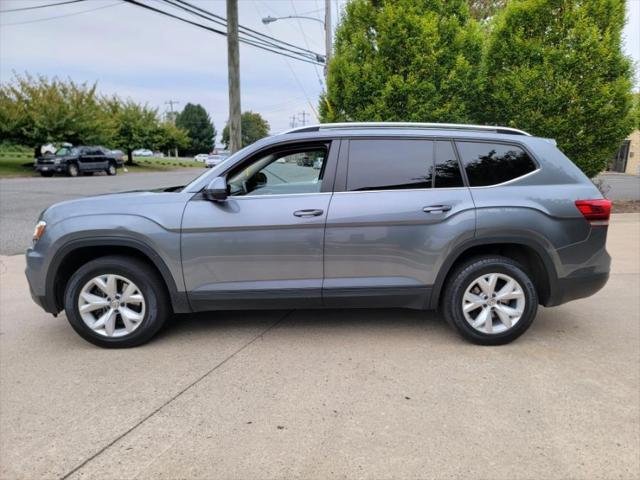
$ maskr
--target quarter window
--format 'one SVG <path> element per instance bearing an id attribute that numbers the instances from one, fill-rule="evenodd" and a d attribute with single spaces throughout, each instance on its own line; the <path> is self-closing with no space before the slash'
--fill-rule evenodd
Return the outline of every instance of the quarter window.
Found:
<path id="1" fill-rule="evenodd" d="M 315 146 L 311 147 L 270 153 L 259 157 L 249 165 L 231 175 L 228 181 L 231 196 L 256 195 L 270 195 L 308 193 L 320 192 L 328 151 L 326 146 Z"/>
<path id="2" fill-rule="evenodd" d="M 349 162 L 347 176 L 347 190 L 352 191 L 432 188 L 433 154 L 433 142 L 425 140 L 396 140 L 351 140 L 349 144 Z"/>
<path id="3" fill-rule="evenodd" d="M 495 185 L 520 177 L 535 170 L 536 166 L 532 159 L 522 148 L 512 145 L 493 143 L 458 141 L 456 145 L 460 154 L 471 187 Z"/>

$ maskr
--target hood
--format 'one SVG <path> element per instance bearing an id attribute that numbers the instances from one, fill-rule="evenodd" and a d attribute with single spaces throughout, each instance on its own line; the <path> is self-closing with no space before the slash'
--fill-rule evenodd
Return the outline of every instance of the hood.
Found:
<path id="1" fill-rule="evenodd" d="M 83 216 L 100 215 L 130 215 L 153 218 L 160 214 L 175 210 L 181 215 L 184 206 L 193 194 L 173 191 L 156 190 L 154 191 L 136 191 L 119 193 L 105 194 L 95 196 L 78 198 L 57 203 L 49 207 L 41 214 L 41 218 L 49 224 L 54 224 L 67 218 Z"/>

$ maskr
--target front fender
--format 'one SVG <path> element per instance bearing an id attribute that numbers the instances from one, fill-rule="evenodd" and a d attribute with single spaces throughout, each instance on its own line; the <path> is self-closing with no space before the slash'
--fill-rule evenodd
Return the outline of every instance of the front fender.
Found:
<path id="1" fill-rule="evenodd" d="M 28 252 L 26 256 L 35 256 L 39 252 L 47 252 L 41 258 L 41 271 L 47 272 L 42 285 L 48 306 L 55 305 L 55 287 L 56 277 L 60 267 L 66 258 L 79 248 L 92 247 L 124 247 L 134 249 L 150 260 L 161 274 L 169 292 L 175 313 L 189 312 L 190 308 L 185 294 L 180 255 L 180 229 L 167 229 L 149 218 L 131 214 L 119 215 L 80 215 L 68 218 L 47 226 L 47 231 L 33 250 Z"/>

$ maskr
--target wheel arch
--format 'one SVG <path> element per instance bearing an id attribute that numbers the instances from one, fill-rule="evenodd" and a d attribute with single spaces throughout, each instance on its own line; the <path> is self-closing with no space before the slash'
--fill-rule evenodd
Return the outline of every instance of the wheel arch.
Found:
<path id="1" fill-rule="evenodd" d="M 56 313 L 63 309 L 64 302 L 63 298 L 65 289 L 72 274 L 83 264 L 93 259 L 109 255 L 127 255 L 143 260 L 155 269 L 162 279 L 168 293 L 174 313 L 186 313 L 191 311 L 185 292 L 178 290 L 175 279 L 164 261 L 151 247 L 141 241 L 128 238 L 99 237 L 71 240 L 58 250 L 52 259 L 48 269 L 45 286 L 46 295 L 48 299 L 47 303 L 55 309 Z"/>
<path id="2" fill-rule="evenodd" d="M 552 257 L 543 246 L 534 240 L 518 237 L 496 237 L 492 238 L 473 239 L 461 244 L 448 255 L 440 268 L 433 286 L 429 305 L 430 309 L 438 309 L 444 288 L 450 274 L 459 263 L 474 256 L 489 254 L 498 254 L 515 260 L 522 264 L 531 275 L 539 297 L 539 301 L 543 306 L 550 303 L 552 293 L 558 282 L 557 272 Z"/>

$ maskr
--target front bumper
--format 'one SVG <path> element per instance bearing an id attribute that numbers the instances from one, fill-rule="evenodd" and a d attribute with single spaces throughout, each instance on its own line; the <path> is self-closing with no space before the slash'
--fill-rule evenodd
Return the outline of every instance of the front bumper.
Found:
<path id="1" fill-rule="evenodd" d="M 34 167 L 35 171 L 40 172 L 50 172 L 61 173 L 66 171 L 66 165 L 57 164 L 36 164 Z"/>
<path id="2" fill-rule="evenodd" d="M 38 252 L 31 248 L 26 251 L 26 264 L 25 273 L 29 286 L 30 293 L 33 301 L 47 312 L 56 315 L 60 311 L 55 302 L 53 295 L 47 295 L 46 288 L 46 273 L 45 258 Z"/>

